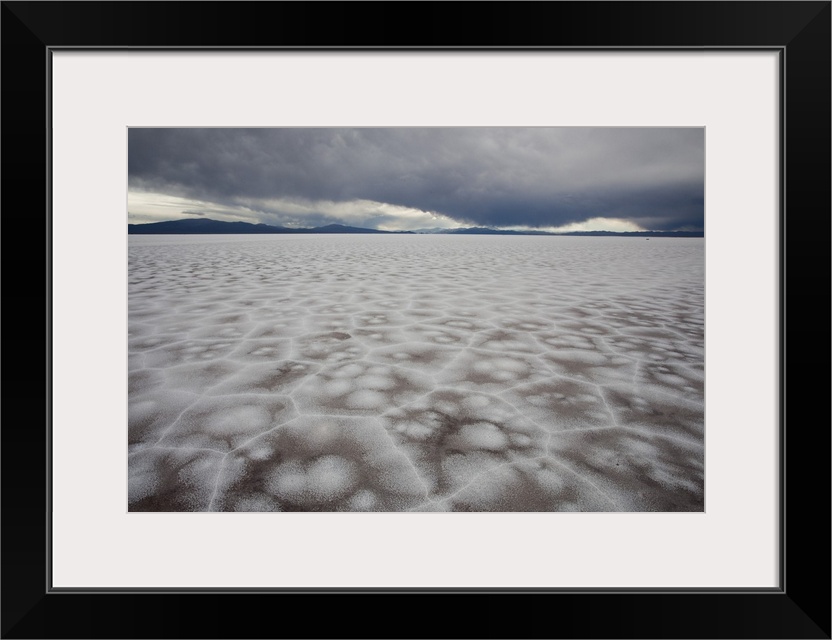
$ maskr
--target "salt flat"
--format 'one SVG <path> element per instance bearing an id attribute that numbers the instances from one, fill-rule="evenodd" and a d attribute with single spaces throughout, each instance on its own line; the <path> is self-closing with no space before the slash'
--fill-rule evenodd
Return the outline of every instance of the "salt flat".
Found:
<path id="1" fill-rule="evenodd" d="M 406 235 L 129 236 L 129 241 L 129 425 L 128 432 L 129 506 L 130 511 L 702 511 L 704 507 L 704 239 Z"/>

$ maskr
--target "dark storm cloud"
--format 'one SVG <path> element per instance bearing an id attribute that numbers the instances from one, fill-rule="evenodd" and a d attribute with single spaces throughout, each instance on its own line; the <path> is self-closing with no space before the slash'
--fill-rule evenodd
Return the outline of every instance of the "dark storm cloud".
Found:
<path id="1" fill-rule="evenodd" d="M 467 224 L 500 225 L 559 226 L 596 217 L 622 218 L 652 229 L 702 228 L 704 216 L 704 129 L 687 128 L 467 128 L 299 129 L 129 129 L 129 175 L 131 188 L 158 192 L 228 205 L 242 204 L 269 214 L 268 201 L 291 200 L 303 202 L 365 200 L 440 213 Z"/>

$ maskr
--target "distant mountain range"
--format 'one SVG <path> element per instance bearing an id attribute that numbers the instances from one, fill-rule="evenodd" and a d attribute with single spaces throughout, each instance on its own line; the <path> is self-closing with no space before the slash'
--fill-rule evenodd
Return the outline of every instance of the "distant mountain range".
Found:
<path id="1" fill-rule="evenodd" d="M 292 228 L 243 222 L 227 222 L 201 218 L 141 224 L 128 224 L 128 234 L 424 234 L 519 235 L 578 236 L 664 237 L 704 237 L 704 232 L 668 231 L 641 231 L 633 232 L 587 231 L 555 233 L 531 230 L 526 231 L 504 230 L 481 227 L 446 229 L 435 228 L 410 231 L 385 231 L 334 224 L 311 228 Z"/>
<path id="2" fill-rule="evenodd" d="M 141 224 L 128 224 L 128 234 L 364 234 L 413 233 L 408 231 L 391 232 L 361 228 L 335 224 L 312 228 L 291 228 L 243 222 L 226 222 L 202 218 L 188 219 Z"/>

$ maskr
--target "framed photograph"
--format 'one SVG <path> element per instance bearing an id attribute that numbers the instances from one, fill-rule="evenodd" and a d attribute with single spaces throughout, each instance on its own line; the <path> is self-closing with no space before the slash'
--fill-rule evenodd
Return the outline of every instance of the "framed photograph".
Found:
<path id="1" fill-rule="evenodd" d="M 523 611 L 541 605 L 555 612 L 543 635 L 554 637 L 830 637 L 828 374 L 830 230 L 830 3 L 53 3 L 3 2 L 4 253 L 6 427 L 3 431 L 3 637 L 207 637 L 399 635 L 356 619 L 356 602 L 386 605 L 417 636 L 438 635 L 433 621 L 444 611 L 467 614 L 465 636 L 540 636 L 540 619 Z M 334 615 L 296 624 L 274 621 L 273 608 L 324 600 Z M 408 27 L 379 33 L 378 19 Z M 430 602 L 434 616 L 412 616 Z"/>
<path id="2" fill-rule="evenodd" d="M 412 513 L 472 513 L 704 512 L 705 129 L 701 127 L 412 127 L 129 128 L 128 504 L 130 512 Z"/>

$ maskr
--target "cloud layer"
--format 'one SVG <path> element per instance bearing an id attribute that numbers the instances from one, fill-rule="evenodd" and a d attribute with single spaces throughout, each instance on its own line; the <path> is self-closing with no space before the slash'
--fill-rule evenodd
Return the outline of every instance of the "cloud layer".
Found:
<path id="1" fill-rule="evenodd" d="M 305 226 L 335 222 L 383 228 L 469 225 L 556 228 L 605 217 L 650 230 L 702 229 L 704 220 L 704 130 L 699 128 L 453 128 L 321 129 L 299 128 L 243 129 L 129 129 L 130 214 L 147 213 L 151 194 L 170 202 L 182 202 L 182 214 Z"/>

